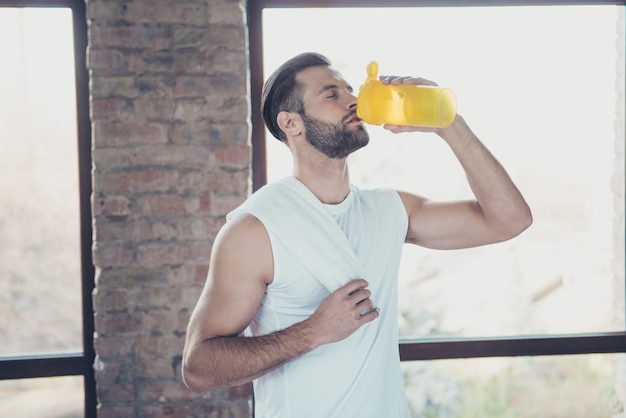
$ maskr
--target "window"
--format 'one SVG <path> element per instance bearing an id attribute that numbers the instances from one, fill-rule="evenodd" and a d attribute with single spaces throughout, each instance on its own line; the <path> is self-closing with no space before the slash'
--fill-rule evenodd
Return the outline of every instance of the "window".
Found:
<path id="1" fill-rule="evenodd" d="M 93 371 L 93 315 L 91 303 L 94 275 L 91 257 L 90 173 L 91 169 L 87 76 L 85 62 L 87 39 L 84 1 L 47 2 L 45 7 L 28 7 L 30 2 L 0 2 L 0 29 L 4 63 L 0 71 L 0 82 L 3 94 L 0 98 L 0 148 L 3 162 L 0 167 L 0 240 L 3 244 L 0 254 L 0 303 L 3 320 L 0 329 L 0 415 L 16 416 L 15 403 L 19 399 L 20 414 L 36 416 L 54 410 L 67 416 L 94 416 L 96 404 Z M 31 6 L 41 6 L 39 1 Z"/>
<path id="2" fill-rule="evenodd" d="M 491 7 L 470 7 L 467 2 L 445 2 L 469 7 L 399 7 L 437 4 L 432 2 L 397 2 L 352 1 L 320 9 L 319 2 L 262 1 L 249 11 L 253 97 L 258 97 L 263 79 L 284 60 L 302 51 L 317 51 L 327 55 L 355 88 L 366 78 L 365 67 L 370 60 L 377 60 L 382 73 L 421 75 L 456 91 L 459 111 L 507 169 L 530 202 L 536 219 L 533 227 L 518 238 L 495 246 L 443 253 L 407 246 L 402 266 L 401 335 L 405 340 L 400 347 L 409 392 L 412 372 L 430 375 L 455 373 L 457 389 L 464 380 L 460 372 L 484 361 L 475 357 L 494 357 L 487 368 L 514 374 L 546 365 L 568 376 L 587 372 L 602 375 L 600 384 L 624 389 L 623 354 L 588 355 L 588 353 L 623 353 L 626 346 L 624 319 L 624 59 L 623 6 L 578 2 L 576 6 L 515 6 L 515 2 L 488 2 Z M 350 157 L 351 180 L 363 186 L 392 186 L 439 199 L 457 198 L 469 194 L 462 172 L 446 146 L 435 137 L 395 136 L 370 126 L 371 144 Z M 260 115 L 253 114 L 253 133 L 255 190 L 267 181 L 291 174 L 289 150 L 268 135 L 267 144 Z M 510 416 L 501 410 L 491 415 L 483 413 L 462 416 Z M 525 357 L 520 361 L 502 357 L 550 355 L 552 357 Z M 503 380 L 495 391 L 518 383 Z M 425 393 L 408 394 L 423 400 Z M 578 416 L 605 416 L 581 412 Z"/>

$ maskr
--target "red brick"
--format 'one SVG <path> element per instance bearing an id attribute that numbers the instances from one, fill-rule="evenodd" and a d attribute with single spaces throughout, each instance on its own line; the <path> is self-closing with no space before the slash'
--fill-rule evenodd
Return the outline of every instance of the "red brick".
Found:
<path id="1" fill-rule="evenodd" d="M 209 267 L 208 265 L 197 265 L 195 269 L 194 281 L 192 282 L 195 284 L 202 284 L 206 281 Z"/>
<path id="2" fill-rule="evenodd" d="M 151 357 L 144 357 L 137 360 L 135 371 L 135 377 L 140 380 L 149 380 L 172 379 L 176 378 L 171 358 L 153 356 Z"/>
<path id="3" fill-rule="evenodd" d="M 137 261 L 141 266 L 174 265 L 189 262 L 200 262 L 208 260 L 210 252 L 210 244 L 203 240 L 199 241 L 187 241 L 167 243 L 149 243 L 141 245 L 137 248 Z"/>
<path id="4" fill-rule="evenodd" d="M 201 195 L 199 198 L 199 206 L 198 208 L 199 212 L 206 213 L 210 213 L 211 209 L 211 196 L 209 195 Z"/>
<path id="5" fill-rule="evenodd" d="M 210 178 L 212 187 L 215 192 L 219 194 L 240 193 L 245 195 L 249 195 L 251 191 L 251 174 L 249 170 L 245 169 L 235 170 L 218 170 L 212 171 L 207 175 Z"/>
<path id="6" fill-rule="evenodd" d="M 97 391 L 98 399 L 102 404 L 113 403 L 119 404 L 120 403 L 131 402 L 135 400 L 134 389 L 134 385 L 129 383 L 123 384 L 118 384 L 110 383 L 106 385 L 97 385 Z"/>
<path id="7" fill-rule="evenodd" d="M 165 335 L 139 335 L 136 339 L 135 353 L 141 357 L 150 357 L 159 356 L 172 357 L 179 356 L 182 354 L 184 346 L 184 338 L 176 336 L 172 333 Z"/>
<path id="8" fill-rule="evenodd" d="M 209 120 L 215 121 L 217 120 L 235 122 L 239 119 L 239 115 L 248 113 L 248 102 L 241 96 L 234 96 L 232 95 L 227 97 L 212 99 L 207 102 L 206 108 L 206 112 L 209 116 Z"/>
<path id="9" fill-rule="evenodd" d="M 183 143 L 188 144 L 192 143 L 201 144 L 229 144 L 236 143 L 249 144 L 249 128 L 247 124 L 226 124 L 217 122 L 199 121 L 190 121 L 189 123 L 181 124 L 177 124 L 172 127 L 171 138 L 174 143 Z"/>
<path id="10" fill-rule="evenodd" d="M 179 239 L 179 232 L 176 226 L 175 222 L 168 219 L 151 223 L 153 224 L 151 229 L 153 240 L 158 241 L 173 241 Z"/>
<path id="11" fill-rule="evenodd" d="M 127 292 L 122 290 L 114 290 L 104 291 L 101 289 L 96 289 L 93 295 L 94 310 L 98 312 L 110 313 L 123 312 L 127 310 L 128 308 Z"/>
<path id="12" fill-rule="evenodd" d="M 210 73 L 214 72 L 213 66 L 207 53 L 203 51 L 212 43 L 208 42 L 201 45 L 196 49 L 180 49 L 175 52 L 174 57 L 173 72 L 177 74 L 198 75 L 205 76 Z M 200 32 L 206 32 L 204 29 Z"/>
<path id="13" fill-rule="evenodd" d="M 100 403 L 97 409 L 97 418 L 127 418 L 135 416 L 134 411 L 134 406 L 131 405 L 127 406 L 112 405 L 114 406 L 104 405 Z"/>
<path id="14" fill-rule="evenodd" d="M 214 157 L 220 167 L 239 168 L 243 168 L 249 166 L 251 159 L 251 149 L 248 145 L 235 144 L 224 147 L 217 148 L 214 153 Z"/>
<path id="15" fill-rule="evenodd" d="M 201 286 L 206 279 L 206 273 L 208 269 L 208 260 L 203 264 L 190 264 L 174 266 L 166 270 L 167 280 L 169 285 L 183 288 L 181 306 L 187 308 L 196 303 L 199 292 L 195 290 L 193 292 L 194 296 L 189 299 L 186 295 L 185 292 L 188 288 L 193 287 Z"/>
<path id="16" fill-rule="evenodd" d="M 93 149 L 91 154 L 93 165 L 97 167 L 107 167 L 108 170 L 112 170 L 122 168 L 127 168 L 131 165 L 130 161 L 131 161 L 129 153 L 127 148 L 101 148 L 99 149 Z"/>
<path id="17" fill-rule="evenodd" d="M 192 309 L 197 302 L 199 295 L 196 294 L 196 296 L 191 304 L 189 304 L 178 312 L 178 327 L 175 331 L 176 335 L 183 341 L 186 334 L 189 322 L 191 315 Z M 185 298 L 188 297 L 188 293 L 185 293 L 183 297 Z"/>
<path id="18" fill-rule="evenodd" d="M 244 55 L 236 51 L 224 50 L 217 50 L 212 52 L 209 57 L 210 61 L 210 67 L 213 72 L 220 75 L 227 74 L 238 73 L 242 68 L 246 68 L 248 64 Z"/>
<path id="19" fill-rule="evenodd" d="M 157 195 L 150 195 L 142 197 L 138 202 L 138 205 L 142 207 L 142 214 L 147 216 L 162 215 L 180 215 L 185 213 L 185 199 L 179 195 L 163 194 Z"/>
<path id="20" fill-rule="evenodd" d="M 208 29 L 210 39 L 214 49 L 224 49 L 234 51 L 245 51 L 246 46 L 245 37 L 245 30 L 243 26 L 225 25 L 211 25 Z"/>
<path id="21" fill-rule="evenodd" d="M 126 56 L 122 51 L 114 49 L 90 49 L 88 55 L 88 64 L 89 68 L 106 70 L 107 74 L 113 72 L 112 70 L 116 70 L 125 69 L 127 61 Z"/>
<path id="22" fill-rule="evenodd" d="M 237 207 L 245 201 L 247 197 L 237 194 L 231 194 L 229 195 L 213 195 L 211 202 L 211 208 L 210 213 L 215 216 L 225 215 Z"/>
<path id="23" fill-rule="evenodd" d="M 144 418 L 170 418 L 191 417 L 214 418 L 231 418 L 229 409 L 225 406 L 218 406 L 210 404 L 206 402 L 198 402 L 194 403 L 187 402 L 183 403 L 153 403 L 142 406 L 138 416 Z"/>
<path id="24" fill-rule="evenodd" d="M 94 265 L 101 267 L 124 266 L 129 265 L 134 258 L 134 249 L 127 243 L 108 243 L 96 242 L 93 247 L 93 257 Z"/>
<path id="25" fill-rule="evenodd" d="M 126 6 L 126 1 L 122 0 L 123 1 L 90 1 L 86 2 L 87 8 L 86 13 L 89 20 L 103 21 L 109 19 L 116 20 L 123 16 Z"/>
<path id="26" fill-rule="evenodd" d="M 164 286 L 170 284 L 167 271 L 163 268 L 145 269 L 134 265 L 127 268 L 119 268 L 102 270 L 102 269 L 97 270 L 96 277 L 97 288 L 107 290 L 123 289 L 127 292 L 132 289 L 141 289 L 152 286 Z"/>
<path id="27" fill-rule="evenodd" d="M 97 173 L 94 179 L 94 188 L 95 192 L 114 193 L 160 192 L 166 191 L 176 184 L 176 173 L 166 170 L 158 171 L 150 170 L 145 171 L 107 172 Z"/>
<path id="28" fill-rule="evenodd" d="M 110 169 L 132 167 L 136 169 L 143 167 L 148 167 L 153 168 L 157 166 L 167 168 L 172 171 L 175 168 L 183 168 L 188 169 L 196 167 L 200 168 L 206 165 L 210 156 L 210 152 L 208 146 L 190 145 L 160 145 L 140 145 L 129 148 L 110 148 L 98 149 L 93 151 L 94 161 L 98 166 L 105 166 Z"/>
<path id="29" fill-rule="evenodd" d="M 245 199 L 250 190 L 250 141 L 245 13 L 240 1 L 214 0 L 199 2 L 189 0 L 87 1 L 91 95 L 93 180 L 94 260 L 97 265 L 97 290 L 94 294 L 96 317 L 97 384 L 103 388 L 99 418 L 116 417 L 144 418 L 169 417 L 250 418 L 250 398 L 244 389 L 221 390 L 197 396 L 181 384 L 180 361 L 188 320 L 206 278 L 211 247 L 217 232 L 224 223 L 224 212 Z"/>
<path id="30" fill-rule="evenodd" d="M 190 99 L 180 99 L 176 101 L 176 106 L 174 114 L 174 119 L 182 121 L 196 121 L 205 119 L 207 115 L 206 110 L 206 106 L 207 102 L 205 98 L 194 98 Z"/>
<path id="31" fill-rule="evenodd" d="M 98 335 L 94 340 L 94 345 L 96 350 L 101 358 L 106 358 L 131 355 L 136 345 L 134 337 L 125 335 L 120 335 L 106 336 Z"/>
<path id="32" fill-rule="evenodd" d="M 181 299 L 181 290 L 176 287 L 167 288 L 163 287 L 155 287 L 143 289 L 134 296 L 135 300 L 135 309 L 146 311 L 156 309 L 164 309 L 164 312 L 159 312 L 149 316 L 149 319 L 145 319 L 144 322 L 148 328 L 153 318 L 160 318 L 164 322 L 158 322 L 153 325 L 160 326 L 173 325 L 169 328 L 174 328 L 174 324 L 171 320 L 173 316 L 169 310 L 171 306 L 176 306 L 180 305 Z"/>
<path id="33" fill-rule="evenodd" d="M 159 50 L 157 51 L 142 51 L 132 52 L 128 54 L 129 67 L 129 71 L 135 73 L 167 73 L 172 72 L 174 65 L 174 57 L 170 51 L 171 50 Z"/>
<path id="34" fill-rule="evenodd" d="M 188 171 L 181 171 L 178 177 L 176 186 L 178 191 L 181 193 L 205 193 L 213 189 L 212 187 L 210 174 L 196 170 L 190 170 Z"/>
<path id="35" fill-rule="evenodd" d="M 124 368 L 122 364 L 123 359 L 103 359 L 102 356 L 98 355 L 95 360 L 94 369 L 96 379 L 102 387 L 103 386 L 116 383 L 120 383 L 120 371 Z M 122 383 L 128 383 L 126 380 Z"/>
<path id="36" fill-rule="evenodd" d="M 228 389 L 228 399 L 231 400 L 244 399 L 248 399 L 252 396 L 253 390 L 252 383 L 248 383 L 243 385 L 232 387 Z"/>
<path id="37" fill-rule="evenodd" d="M 177 78 L 175 82 L 173 91 L 174 97 L 202 97 L 210 95 L 212 90 L 212 86 L 210 78 L 203 76 L 189 76 L 185 75 Z"/>
<path id="38" fill-rule="evenodd" d="M 105 337 L 117 335 L 141 332 L 144 328 L 144 314 L 136 312 L 120 313 L 110 313 L 98 312 L 95 318 L 95 326 L 97 334 Z"/>
<path id="39" fill-rule="evenodd" d="M 131 212 L 129 199 L 124 196 L 118 196 L 114 195 L 112 196 L 104 196 L 99 198 L 95 198 L 93 204 L 94 216 L 98 216 L 102 215 L 112 217 L 127 217 Z"/>
<path id="40" fill-rule="evenodd" d="M 114 120 L 127 119 L 134 114 L 134 108 L 132 103 L 129 99 L 117 98 L 97 98 L 92 100 L 91 106 L 92 118 L 95 121 Z"/>
<path id="41" fill-rule="evenodd" d="M 141 385 L 138 396 L 143 401 L 164 403 L 170 401 L 197 401 L 202 399 L 202 395 L 196 394 L 187 388 L 182 382 L 162 381 L 150 381 Z"/>
<path id="42" fill-rule="evenodd" d="M 249 418 L 252 416 L 250 399 L 245 400 L 233 401 L 229 404 L 230 418 Z"/>
<path id="43" fill-rule="evenodd" d="M 214 1 L 209 3 L 209 23 L 232 25 L 237 25 L 241 26 L 244 22 L 244 11 L 234 2 Z"/>
<path id="44" fill-rule="evenodd" d="M 167 98 L 156 98 L 152 97 L 148 98 L 141 96 L 133 101 L 136 118 L 139 120 L 160 120 L 167 121 L 172 120 L 174 112 L 175 104 L 174 100 Z"/>
<path id="45" fill-rule="evenodd" d="M 110 147 L 139 144 L 163 144 L 167 143 L 167 129 L 163 124 L 153 123 L 132 123 L 128 122 L 122 123 L 105 123 L 97 122 L 94 124 L 95 134 L 99 137 L 99 147 Z"/>
<path id="46" fill-rule="evenodd" d="M 153 225 L 147 219 L 125 219 L 121 220 L 116 218 L 112 220 L 105 218 L 99 218 L 95 220 L 94 238 L 99 242 L 107 242 L 116 241 L 125 242 L 141 241 L 149 239 L 158 239 L 153 230 Z"/>
<path id="47" fill-rule="evenodd" d="M 112 47 L 133 48 L 151 48 L 156 50 L 169 48 L 172 42 L 168 28 L 141 25 L 119 26 L 113 26 L 93 25 L 90 29 L 90 38 L 92 47 L 108 48 Z M 147 10 L 143 1 L 136 5 Z"/>
<path id="48" fill-rule="evenodd" d="M 207 40 L 208 34 L 206 28 L 198 28 L 186 26 L 181 27 L 175 27 L 172 31 L 174 46 L 177 48 L 201 48 Z"/>
<path id="49" fill-rule="evenodd" d="M 91 89 L 92 97 L 96 99 L 100 98 L 119 97 L 132 98 L 137 97 L 139 93 L 136 87 L 136 81 L 135 77 L 129 76 L 92 76 L 91 79 L 92 88 Z"/>
<path id="50" fill-rule="evenodd" d="M 207 8 L 205 2 L 185 2 L 163 1 L 147 0 L 149 1 L 133 2 L 128 3 L 126 18 L 134 22 L 151 24 L 178 23 L 194 26 L 206 25 L 208 21 Z"/>

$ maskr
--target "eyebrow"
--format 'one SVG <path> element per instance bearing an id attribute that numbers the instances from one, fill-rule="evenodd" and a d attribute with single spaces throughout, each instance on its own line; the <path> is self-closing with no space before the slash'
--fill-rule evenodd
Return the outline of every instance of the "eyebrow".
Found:
<path id="1" fill-rule="evenodd" d="M 327 91 L 330 90 L 339 88 L 339 85 L 335 84 L 328 84 L 326 85 L 325 85 L 319 90 L 317 94 L 318 96 L 321 95 Z M 348 85 L 347 84 L 346 88 L 351 94 L 353 91 L 353 90 L 352 86 Z"/>

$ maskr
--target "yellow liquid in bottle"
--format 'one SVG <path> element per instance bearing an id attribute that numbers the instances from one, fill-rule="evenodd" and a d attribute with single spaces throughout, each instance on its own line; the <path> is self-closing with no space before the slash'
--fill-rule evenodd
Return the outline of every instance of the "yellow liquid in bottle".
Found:
<path id="1" fill-rule="evenodd" d="M 452 123 L 456 115 L 456 102 L 454 94 L 450 89 L 430 86 L 402 85 L 397 86 L 387 85 L 376 79 L 378 70 L 377 64 L 373 61 L 368 67 L 368 78 L 365 84 L 361 86 L 357 102 L 357 115 L 367 123 L 375 125 L 387 124 L 432 127 L 447 127 Z"/>

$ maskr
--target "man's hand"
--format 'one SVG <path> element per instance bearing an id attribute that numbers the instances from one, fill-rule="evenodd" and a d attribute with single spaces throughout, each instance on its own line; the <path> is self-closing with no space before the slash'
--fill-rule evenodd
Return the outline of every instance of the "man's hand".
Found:
<path id="1" fill-rule="evenodd" d="M 403 84 L 408 85 L 437 86 L 439 85 L 433 81 L 421 77 L 401 76 L 380 76 L 379 79 L 385 85 L 399 85 Z M 388 130 L 396 134 L 407 132 L 439 132 L 442 128 L 397 125 L 389 124 L 384 124 L 383 128 Z"/>
<path id="2" fill-rule="evenodd" d="M 371 291 L 367 288 L 368 282 L 362 279 L 354 279 L 335 291 L 323 301 L 312 316 L 307 320 L 313 331 L 316 339 L 320 345 L 339 341 L 348 337 L 363 325 L 376 319 L 380 314 L 379 310 L 371 299 Z"/>

